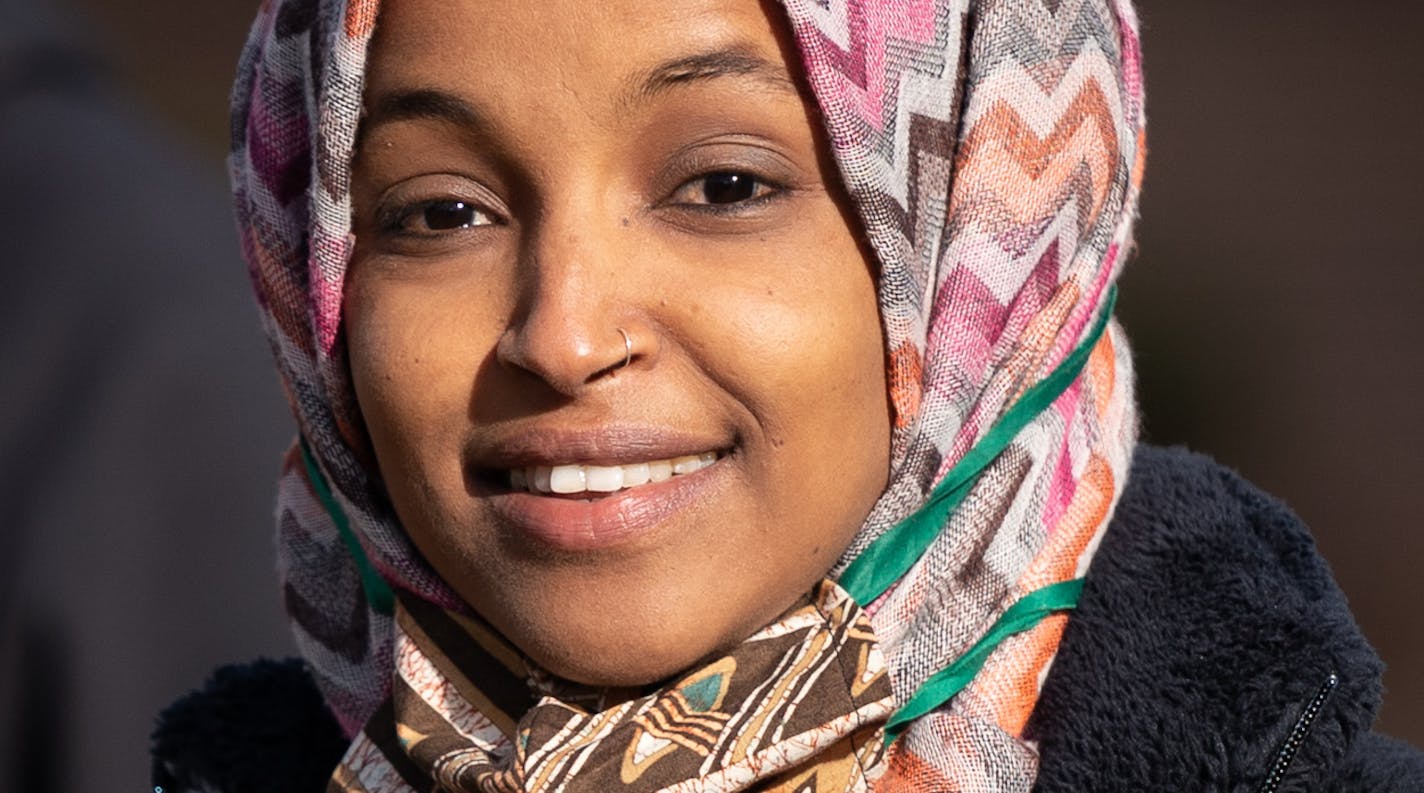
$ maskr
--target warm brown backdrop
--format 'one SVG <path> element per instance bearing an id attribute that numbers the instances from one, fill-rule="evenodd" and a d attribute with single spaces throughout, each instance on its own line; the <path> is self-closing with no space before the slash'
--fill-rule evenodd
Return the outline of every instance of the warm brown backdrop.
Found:
<path id="1" fill-rule="evenodd" d="M 1401 0 L 1343 3 L 1320 0 L 1204 0 L 1194 3 L 1140 0 L 1146 45 L 1151 149 L 1138 255 L 1125 276 L 1120 312 L 1136 344 L 1147 438 L 1208 451 L 1287 501 L 1311 524 L 1366 632 L 1390 665 L 1381 728 L 1424 746 L 1424 634 L 1416 608 L 1424 601 L 1424 536 L 1415 497 L 1424 483 L 1424 354 L 1424 260 L 1424 147 L 1420 130 L 1424 128 L 1424 4 Z M 249 19 L 251 4 L 232 0 L 67 0 L 88 10 L 121 81 L 139 101 L 210 154 L 217 179 L 226 135 L 226 84 Z"/>

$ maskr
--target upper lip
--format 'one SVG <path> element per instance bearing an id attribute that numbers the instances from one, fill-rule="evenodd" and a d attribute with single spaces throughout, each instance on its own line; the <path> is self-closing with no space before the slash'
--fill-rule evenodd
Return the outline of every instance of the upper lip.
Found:
<path id="1" fill-rule="evenodd" d="M 549 466 L 571 464 L 598 465 L 624 465 L 729 449 L 732 444 L 725 436 L 707 432 L 692 432 L 671 427 L 641 424 L 612 423 L 584 428 L 535 427 L 524 429 L 509 428 L 494 436 L 472 440 L 467 449 L 467 461 L 476 468 L 501 469 L 545 465 Z"/>

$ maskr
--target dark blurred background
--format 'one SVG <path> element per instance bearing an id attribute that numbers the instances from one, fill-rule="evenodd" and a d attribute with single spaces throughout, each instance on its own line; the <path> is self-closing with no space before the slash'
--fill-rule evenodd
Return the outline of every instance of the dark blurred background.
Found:
<path id="1" fill-rule="evenodd" d="M 1424 47 L 1424 4 L 1400 0 L 1348 4 L 1323 0 L 1202 0 L 1192 3 L 1140 0 L 1147 63 L 1150 152 L 1138 251 L 1124 278 L 1120 311 L 1136 349 L 1146 439 L 1181 444 L 1212 454 L 1288 502 L 1312 527 L 1367 635 L 1389 664 L 1380 729 L 1424 746 L 1424 632 L 1415 608 L 1424 602 L 1424 536 L 1411 495 L 1424 486 L 1424 354 L 1424 260 Z M 171 537 L 161 544 L 181 580 L 153 596 L 192 600 L 192 625 L 142 626 L 143 614 L 129 611 L 115 631 L 126 636 L 154 633 L 149 658 L 119 655 L 111 664 L 119 673 L 166 658 L 149 682 L 104 700 L 112 730 L 125 718 L 133 734 L 108 734 L 112 757 L 101 758 L 109 784 L 48 785 L 54 788 L 139 789 L 146 775 L 143 736 L 156 709 L 218 662 L 288 650 L 271 569 L 270 486 L 282 440 L 290 430 L 246 293 L 223 196 L 227 84 L 254 5 L 240 0 L 53 0 L 79 22 L 80 40 L 96 57 L 115 111 L 187 172 L 183 210 L 218 213 L 193 269 L 221 289 L 205 318 L 173 320 L 193 334 L 220 333 L 225 359 L 194 355 L 198 368 L 227 360 L 226 414 L 201 419 L 254 428 L 218 470 L 251 505 L 221 509 L 241 529 L 223 533 L 217 551 L 203 546 L 217 531 L 202 525 L 185 526 L 177 558 Z M 83 201 L 63 206 L 72 213 L 108 211 Z M 83 705 L 70 703 L 68 722 L 87 722 Z M 69 191 L 77 199 L 87 198 L 84 182 Z M 214 316 L 232 327 L 214 330 Z"/>

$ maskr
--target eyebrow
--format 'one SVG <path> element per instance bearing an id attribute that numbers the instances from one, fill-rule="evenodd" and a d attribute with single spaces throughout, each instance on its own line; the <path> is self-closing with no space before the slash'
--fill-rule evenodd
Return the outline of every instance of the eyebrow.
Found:
<path id="1" fill-rule="evenodd" d="M 703 81 L 732 77 L 750 77 L 779 92 L 798 94 L 798 88 L 783 67 L 737 46 L 673 59 L 660 64 L 632 81 L 624 101 L 646 101 L 670 89 Z M 391 122 L 426 119 L 441 121 L 463 128 L 486 129 L 487 123 L 473 105 L 457 95 L 444 90 L 427 88 L 398 91 L 381 97 L 362 119 L 360 134 L 363 138 L 367 131 Z"/>
<path id="2" fill-rule="evenodd" d="M 444 121 L 456 126 L 471 128 L 485 128 L 485 122 L 473 106 L 455 94 L 436 89 L 415 89 L 395 92 L 381 97 L 377 104 L 368 111 L 361 124 L 362 133 L 381 125 L 398 121 L 426 119 Z"/>
<path id="3" fill-rule="evenodd" d="M 781 65 L 767 60 L 742 47 L 726 48 L 682 57 L 667 61 L 648 71 L 630 92 L 633 98 L 646 100 L 671 88 L 701 81 L 729 77 L 751 77 L 775 90 L 797 94 L 798 88 Z"/>

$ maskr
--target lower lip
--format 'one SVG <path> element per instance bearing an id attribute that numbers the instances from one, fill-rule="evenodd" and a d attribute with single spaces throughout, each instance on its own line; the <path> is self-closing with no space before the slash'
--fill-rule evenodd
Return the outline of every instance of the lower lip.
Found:
<path id="1" fill-rule="evenodd" d="M 576 552 L 596 551 L 630 543 L 651 533 L 654 529 L 706 496 L 719 477 L 723 461 L 690 474 L 675 476 L 663 482 L 651 483 L 588 499 L 558 498 L 527 492 L 506 492 L 488 496 L 488 503 L 504 525 L 512 529 L 520 536 L 557 550 Z"/>

